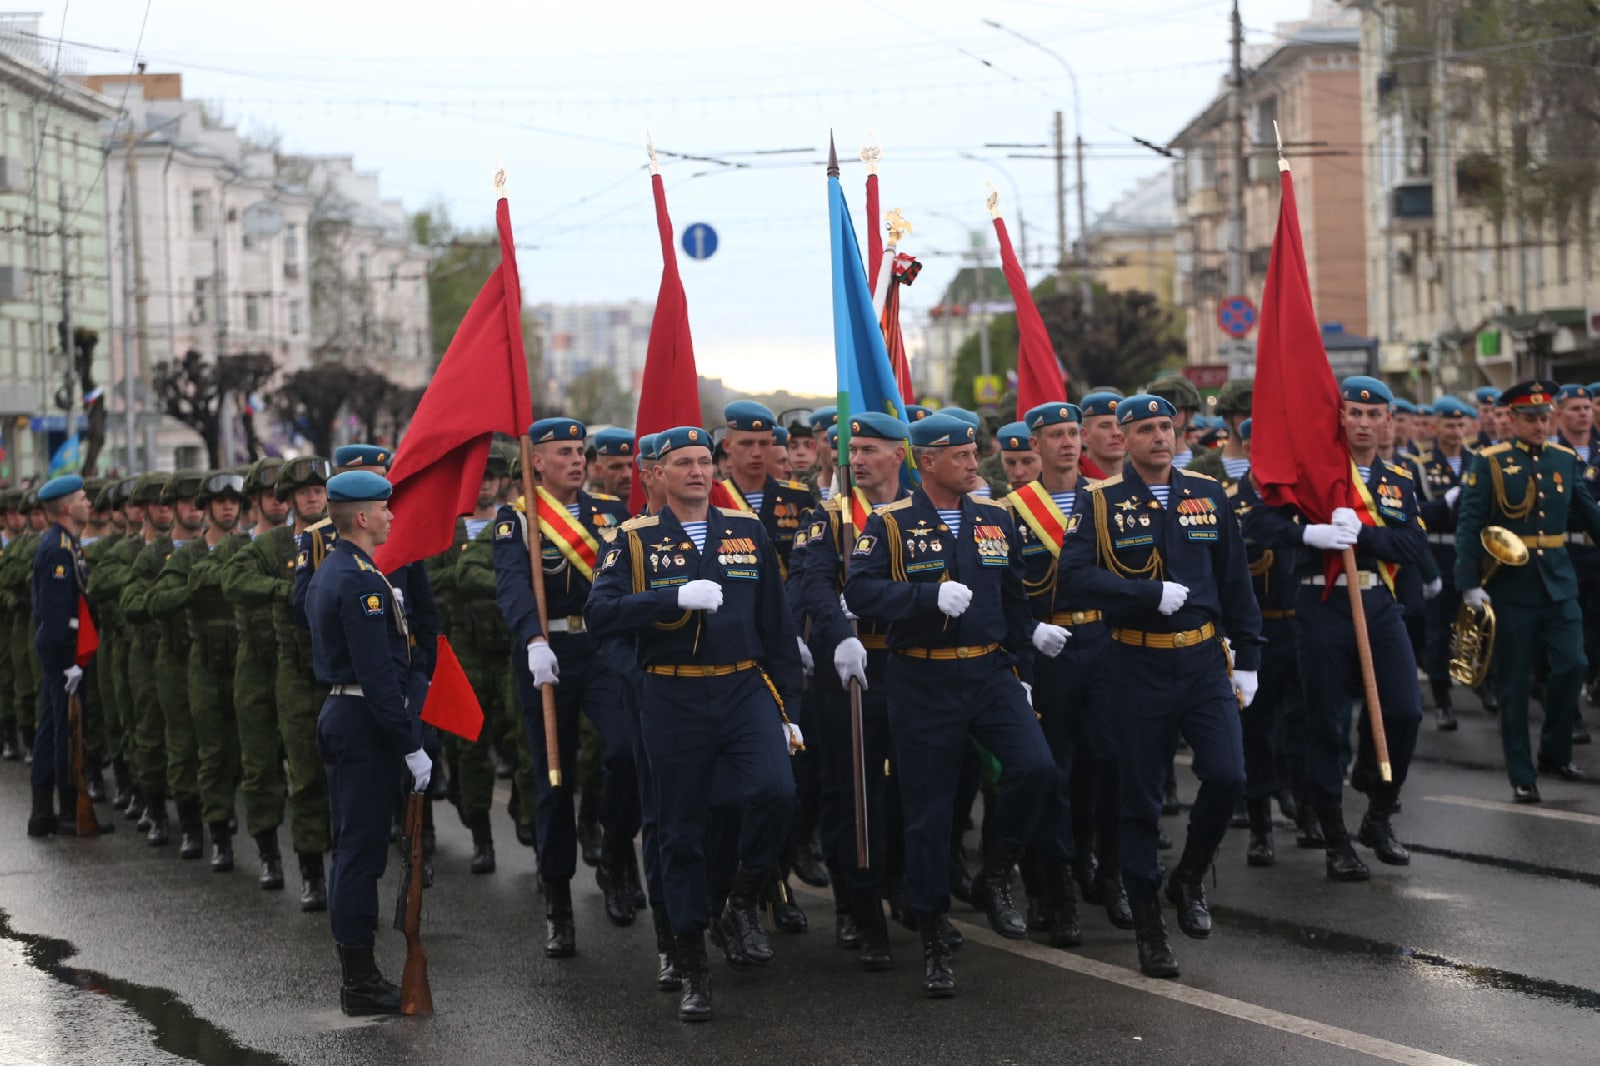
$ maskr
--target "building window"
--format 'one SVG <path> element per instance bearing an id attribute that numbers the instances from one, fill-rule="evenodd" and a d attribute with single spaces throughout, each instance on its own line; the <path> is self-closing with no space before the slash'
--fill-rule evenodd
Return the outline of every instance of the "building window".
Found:
<path id="1" fill-rule="evenodd" d="M 1269 97 L 1255 102 L 1252 108 L 1254 142 L 1256 146 L 1276 146 L 1276 133 L 1274 125 L 1278 117 L 1277 97 Z"/>
<path id="2" fill-rule="evenodd" d="M 197 234 L 206 232 L 208 221 L 208 194 L 202 190 L 194 190 L 191 197 L 191 209 L 192 231 Z"/>
<path id="3" fill-rule="evenodd" d="M 174 448 L 174 464 L 177 469 L 192 468 L 204 468 L 206 464 L 206 457 L 199 445 L 182 445 Z"/>
<path id="4" fill-rule="evenodd" d="M 290 300 L 288 306 L 288 319 L 289 331 L 291 335 L 298 336 L 302 330 L 302 302 L 298 300 Z"/>
<path id="5" fill-rule="evenodd" d="M 245 313 L 245 325 L 247 330 L 254 331 L 260 329 L 260 302 L 259 297 L 253 294 L 247 294 L 244 301 Z"/>
<path id="6" fill-rule="evenodd" d="M 300 257 L 298 225 L 290 224 L 285 227 L 284 242 L 284 255 L 286 262 L 297 264 Z"/>
<path id="7" fill-rule="evenodd" d="M 208 279 L 204 278 L 195 278 L 193 285 L 194 302 L 190 315 L 190 322 L 194 324 L 204 323 L 207 319 L 207 305 Z"/>

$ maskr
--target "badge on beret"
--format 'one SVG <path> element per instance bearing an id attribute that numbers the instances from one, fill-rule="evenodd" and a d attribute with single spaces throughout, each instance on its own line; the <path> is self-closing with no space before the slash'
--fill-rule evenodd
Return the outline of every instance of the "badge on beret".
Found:
<path id="1" fill-rule="evenodd" d="M 365 615 L 371 617 L 381 616 L 384 612 L 383 598 L 377 593 L 369 593 L 363 597 L 362 605 Z"/>
<path id="2" fill-rule="evenodd" d="M 689 441 L 697 441 L 699 438 L 699 430 L 691 429 L 687 434 Z"/>

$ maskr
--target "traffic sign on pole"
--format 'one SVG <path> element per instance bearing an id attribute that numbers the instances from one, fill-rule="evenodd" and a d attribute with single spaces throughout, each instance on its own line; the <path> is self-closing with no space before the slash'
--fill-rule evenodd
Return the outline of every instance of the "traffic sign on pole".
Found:
<path id="1" fill-rule="evenodd" d="M 710 258 L 715 252 L 718 246 L 718 238 L 716 232 L 710 225 L 703 223 L 694 223 L 685 228 L 682 235 L 682 245 L 686 254 L 693 259 L 702 260 Z"/>
<path id="2" fill-rule="evenodd" d="M 1241 295 L 1233 295 L 1225 298 L 1219 303 L 1217 313 L 1218 324 L 1225 333 L 1236 339 L 1244 338 L 1254 327 L 1257 321 L 1257 309 L 1248 297 Z"/>

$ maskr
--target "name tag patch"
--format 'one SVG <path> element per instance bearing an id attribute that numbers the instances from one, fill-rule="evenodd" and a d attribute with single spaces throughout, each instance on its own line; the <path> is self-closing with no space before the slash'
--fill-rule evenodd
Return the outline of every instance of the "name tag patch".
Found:
<path id="1" fill-rule="evenodd" d="M 1153 545 L 1154 539 L 1152 535 L 1138 535 L 1130 537 L 1118 538 L 1113 541 L 1114 548 L 1118 549 L 1147 546 Z"/>
<path id="2" fill-rule="evenodd" d="M 932 571 L 941 571 L 945 569 L 945 562 L 941 559 L 933 559 L 925 561 L 907 564 L 905 569 L 908 574 L 913 573 Z"/>
<path id="3" fill-rule="evenodd" d="M 654 578 L 649 581 L 649 589 L 655 589 L 679 586 L 687 583 L 689 579 L 687 575 L 679 575 L 659 578 Z"/>
<path id="4" fill-rule="evenodd" d="M 757 580 L 759 577 L 759 570 L 745 567 L 725 567 L 723 571 L 723 576 L 730 579 L 749 580 Z"/>
<path id="5" fill-rule="evenodd" d="M 1185 530 L 1186 539 L 1195 542 L 1214 542 L 1218 540 L 1218 534 L 1215 530 L 1209 529 L 1196 529 L 1192 528 Z"/>

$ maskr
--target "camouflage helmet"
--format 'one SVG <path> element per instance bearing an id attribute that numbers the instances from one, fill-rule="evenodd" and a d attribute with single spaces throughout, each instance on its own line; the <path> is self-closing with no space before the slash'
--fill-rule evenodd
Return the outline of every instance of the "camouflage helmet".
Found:
<path id="1" fill-rule="evenodd" d="M 158 471 L 145 473 L 137 479 L 129 497 L 130 502 L 146 505 L 159 503 L 167 482 L 171 475 L 167 472 Z"/>
<path id="2" fill-rule="evenodd" d="M 277 457 L 263 457 L 248 466 L 245 471 L 244 493 L 248 496 L 263 492 L 272 492 L 275 488 L 285 461 Z"/>
<path id="3" fill-rule="evenodd" d="M 160 494 L 159 503 L 170 505 L 181 499 L 193 500 L 199 495 L 207 476 L 207 471 L 196 469 L 182 469 L 170 475 Z"/>
<path id="4" fill-rule="evenodd" d="M 113 492 L 113 507 L 118 508 L 124 508 L 130 502 L 134 490 L 140 479 L 136 476 L 132 476 L 120 480 L 110 487 Z"/>
<path id="5" fill-rule="evenodd" d="M 214 499 L 230 497 L 242 502 L 245 492 L 245 475 L 235 470 L 210 471 L 205 475 L 195 496 L 195 504 L 203 508 Z"/>
<path id="6" fill-rule="evenodd" d="M 20 489 L 11 488 L 0 492 L 0 515 L 11 513 L 17 511 L 20 504 L 22 493 Z"/>
<path id="7" fill-rule="evenodd" d="M 1202 407 L 1202 400 L 1198 389 L 1188 378 L 1176 373 L 1165 373 L 1150 382 L 1145 388 L 1145 392 L 1168 400 L 1179 410 L 1199 411 Z"/>
<path id="8" fill-rule="evenodd" d="M 1231 378 L 1222 385 L 1217 398 L 1216 413 L 1220 415 L 1250 415 L 1252 410 L 1253 394 L 1253 378 Z"/>
<path id="9" fill-rule="evenodd" d="M 19 513 L 26 515 L 32 513 L 40 507 L 36 487 L 23 492 L 18 508 Z"/>
<path id="10" fill-rule="evenodd" d="M 486 461 L 485 476 L 502 477 L 511 477 L 514 464 L 518 458 L 518 450 L 516 446 L 506 442 L 497 441 L 492 443 Z"/>
<path id="11" fill-rule="evenodd" d="M 280 470 L 274 490 L 276 497 L 281 501 L 288 501 L 297 489 L 309 487 L 324 486 L 333 474 L 333 467 L 330 461 L 320 456 L 308 455 L 286 461 Z"/>
<path id="12" fill-rule="evenodd" d="M 113 502 L 114 492 L 117 482 L 103 477 L 91 477 L 84 480 L 84 490 L 91 502 L 91 509 L 95 512 L 109 512 L 114 506 Z"/>

